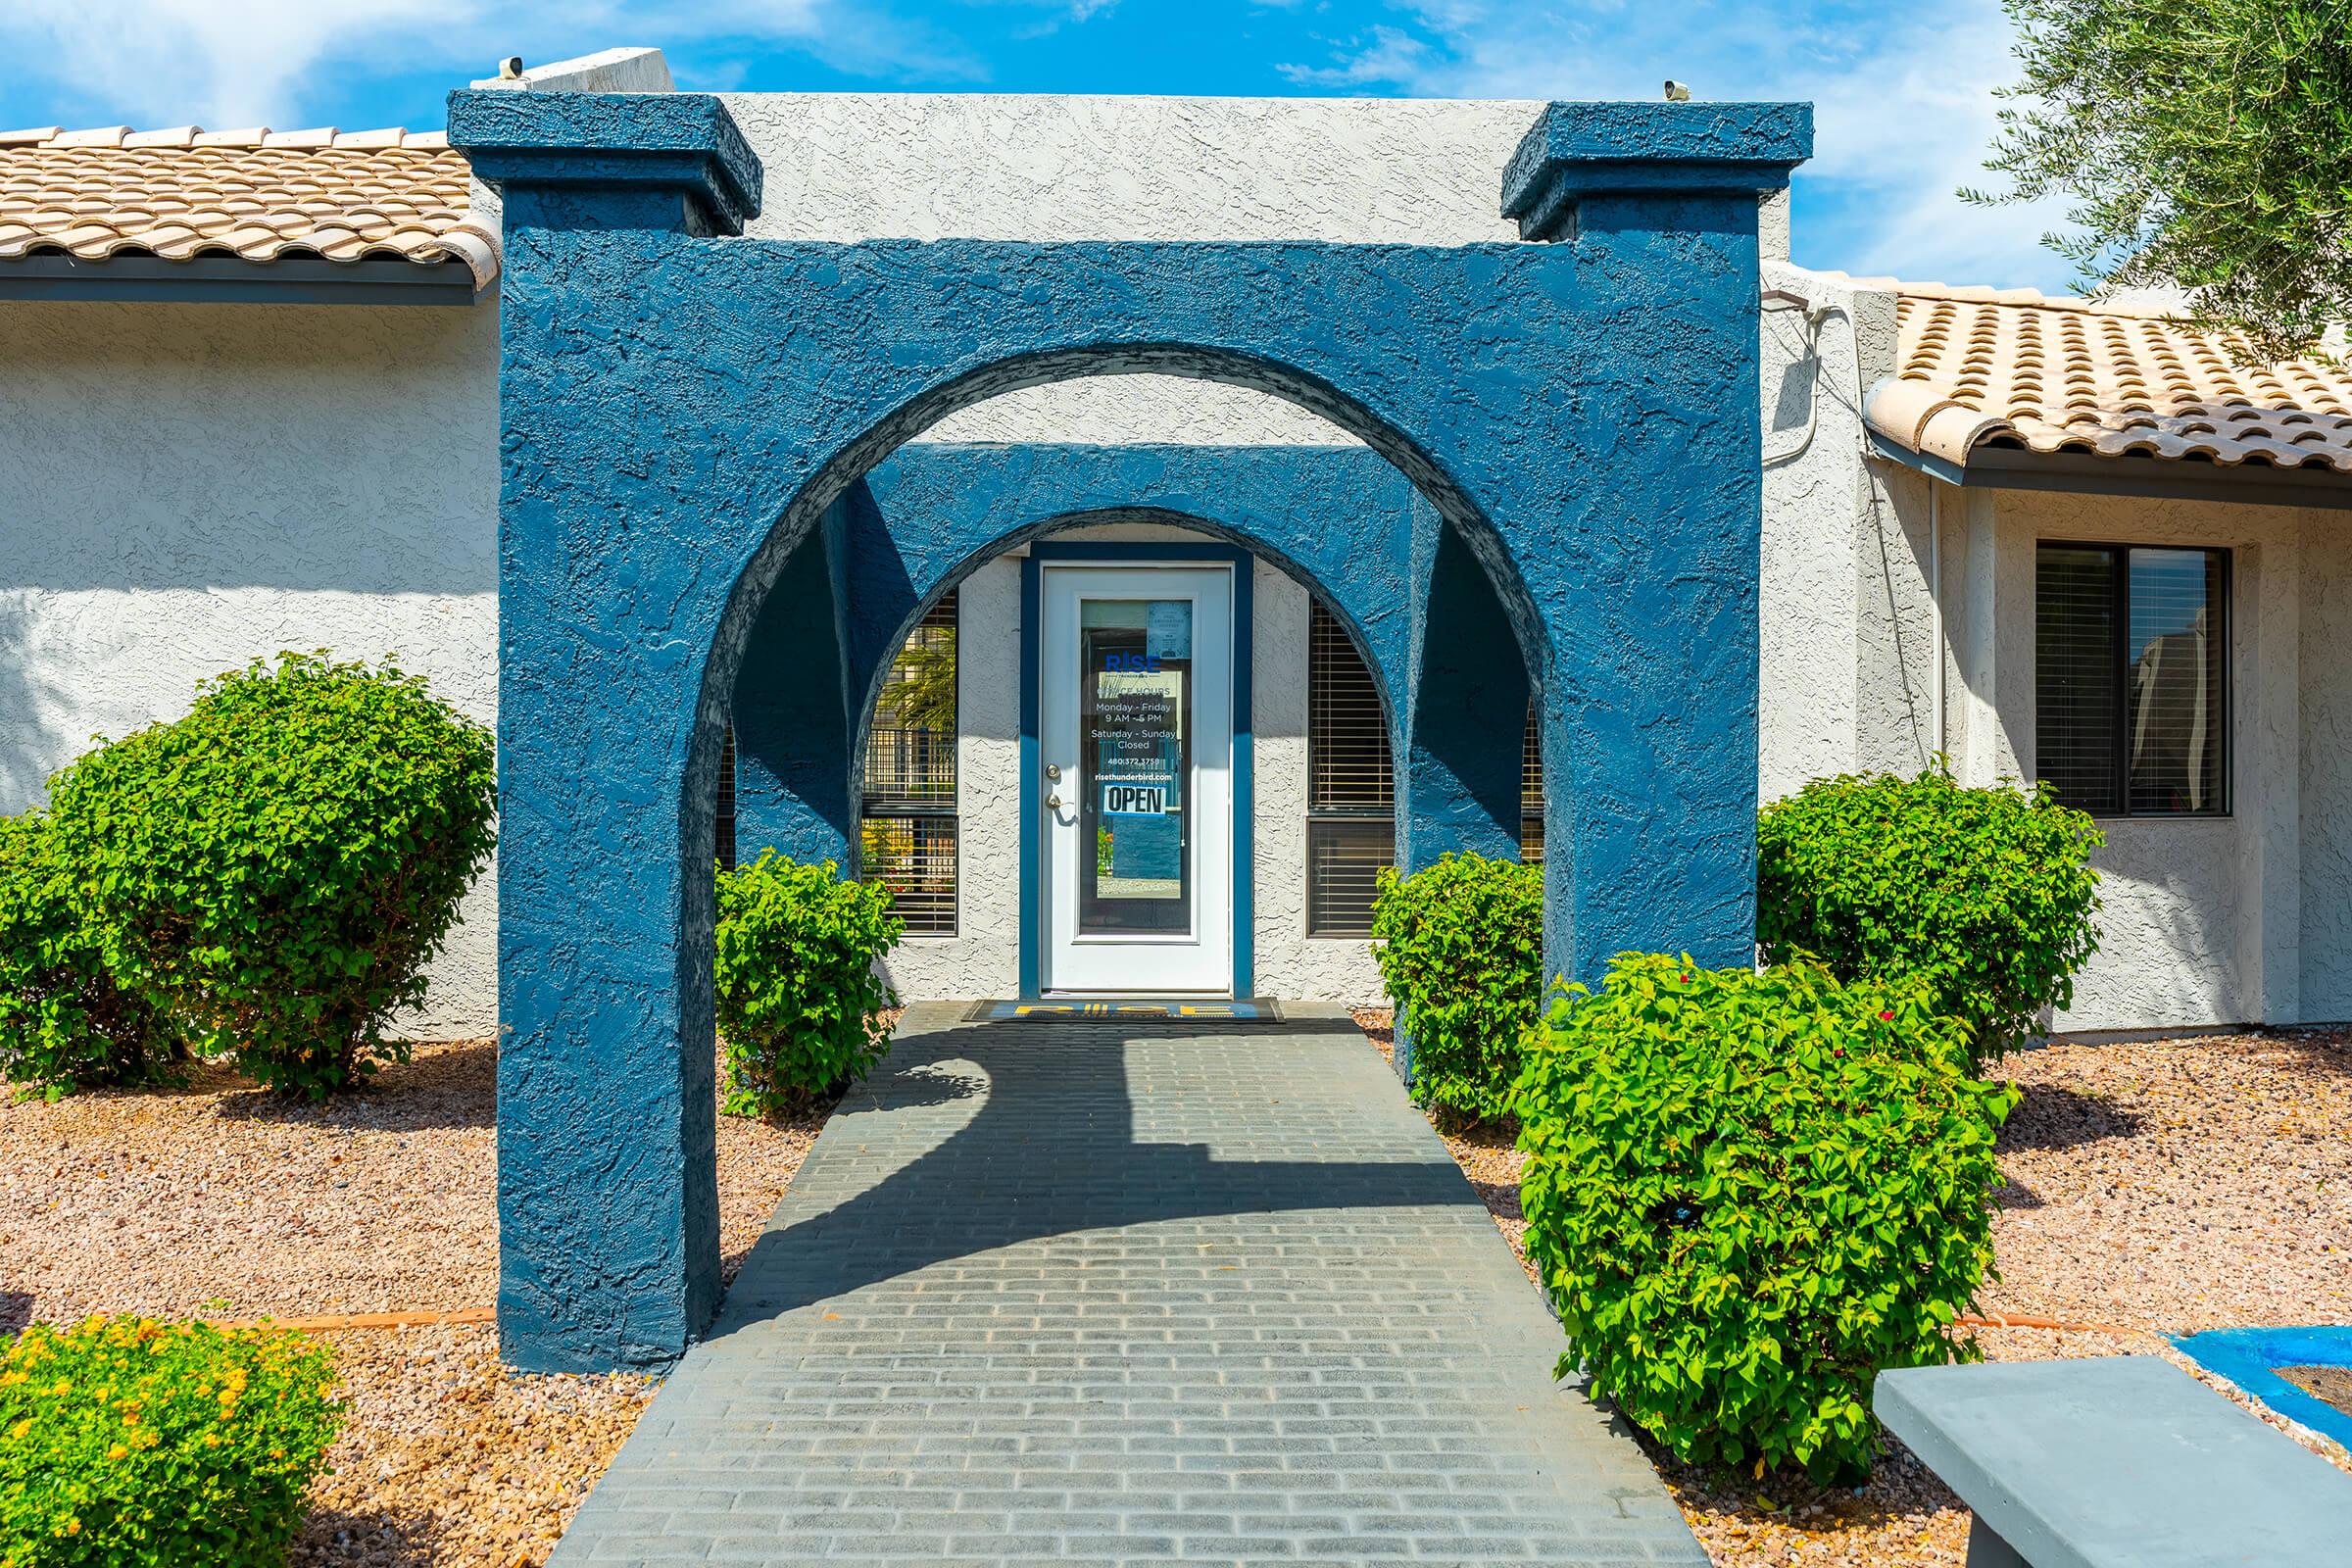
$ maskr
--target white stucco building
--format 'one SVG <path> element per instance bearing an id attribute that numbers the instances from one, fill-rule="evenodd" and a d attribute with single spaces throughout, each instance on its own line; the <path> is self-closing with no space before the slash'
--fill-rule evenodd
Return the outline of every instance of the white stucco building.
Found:
<path id="1" fill-rule="evenodd" d="M 2352 847 L 2352 682 L 2334 652 L 2352 623 L 2352 584 L 2331 530 L 2352 497 L 2352 386 L 2325 372 L 2237 369 L 2222 347 L 2145 315 L 2017 295 L 1861 281 L 1788 265 L 1783 208 L 1766 209 L 1761 799 L 1831 772 L 1918 768 L 1939 751 L 1968 782 L 2052 773 L 2036 735 L 2068 748 L 2063 786 L 2106 814 L 2104 947 L 2060 1026 L 2101 1030 L 2352 1018 L 2352 925 L 2336 893 Z M 498 476 L 497 210 L 432 135 L 42 129 L 0 140 L 0 811 L 37 805 L 45 778 L 90 743 L 183 711 L 198 678 L 286 647 L 397 660 L 476 717 L 495 718 Z M 1511 239 L 1493 195 L 1535 103 L 728 94 L 768 176 L 755 237 Z M 1245 563 L 1254 764 L 1248 797 L 1257 994 L 1363 1002 L 1380 990 L 1360 930 L 1388 765 L 1378 694 L 1299 584 L 1266 562 Z M 920 997 L 1016 995 L 1022 551 L 1018 549 L 966 578 L 929 635 L 956 628 L 956 728 L 868 771 L 870 853 L 901 856 L 916 929 L 891 962 L 902 991 Z M 1352 437 L 1286 402 L 1205 383 L 1120 375 L 997 398 L 925 432 L 925 442 L 1352 446 Z M 418 1034 L 482 1035 L 496 1028 L 494 887 L 484 877 L 440 963 Z M 665 90 L 659 55 L 625 52 L 537 74 L 520 90 Z M 1056 537 L 1149 552 L 1198 537 L 1129 521 Z M 262 213 L 227 197 L 263 181 Z"/>

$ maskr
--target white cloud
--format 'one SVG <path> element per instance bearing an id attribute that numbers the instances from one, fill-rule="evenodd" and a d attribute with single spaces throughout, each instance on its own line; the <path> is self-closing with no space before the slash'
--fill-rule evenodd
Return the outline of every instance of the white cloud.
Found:
<path id="1" fill-rule="evenodd" d="M 343 97 L 341 77 L 428 69 L 449 69 L 452 85 L 493 73 L 495 60 L 514 53 L 533 62 L 563 59 L 632 41 L 683 44 L 719 37 L 792 41 L 824 58 L 861 67 L 906 59 L 954 75 L 956 61 L 934 49 L 928 28 L 902 24 L 887 25 L 856 0 L 664 0 L 653 5 L 605 0 L 568 4 L 557 12 L 513 0 L 15 0 L 0 15 L 0 38 L 18 61 L 39 58 L 59 99 L 98 105 L 146 126 L 195 122 L 217 127 L 298 124 L 318 106 Z"/>
<path id="2" fill-rule="evenodd" d="M 1333 65 L 1318 67 L 1284 64 L 1277 68 L 1286 78 L 1300 85 L 1329 86 L 1358 86 L 1406 80 L 1427 69 L 1431 47 L 1421 39 L 1395 27 L 1377 26 L 1372 29 L 1369 42 L 1353 48 Z"/>
<path id="3" fill-rule="evenodd" d="M 1690 83 L 1699 98 L 1810 99 L 1816 106 L 1816 156 L 1799 176 L 1806 186 L 1795 245 L 1799 261 L 1865 273 L 2058 286 L 2067 266 L 2038 245 L 2041 233 L 2062 223 L 2063 212 L 2050 206 L 1979 208 L 1960 201 L 1957 186 L 1988 183 L 1981 163 L 1995 126 L 1993 88 L 2014 76 L 2009 28 L 1996 0 L 1931 0 L 1900 13 L 1863 0 L 1822 0 L 1798 9 L 1739 4 L 1507 6 L 1489 0 L 1445 0 L 1417 7 L 1414 33 L 1340 43 L 1328 65 L 1294 68 L 1302 82 L 1390 82 L 1416 95 L 1655 99 L 1668 76 Z"/>
<path id="4" fill-rule="evenodd" d="M 48 73 L 64 89 L 140 116 L 141 123 L 200 122 L 221 127 L 270 122 L 300 95 L 302 80 L 322 59 L 403 30 L 449 30 L 466 21 L 466 0 L 366 0 L 340 6 L 323 0 L 249 0 L 228 6 L 202 0 L 17 0 L 4 24 L 21 61 L 35 50 L 48 56 Z"/>

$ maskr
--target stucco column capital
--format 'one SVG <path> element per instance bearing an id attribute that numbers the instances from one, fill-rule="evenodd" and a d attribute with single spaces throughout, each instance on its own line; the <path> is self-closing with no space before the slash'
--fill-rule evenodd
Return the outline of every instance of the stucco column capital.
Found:
<path id="1" fill-rule="evenodd" d="M 1788 186 L 1793 167 L 1812 156 L 1812 106 L 1807 103 L 1677 103 L 1557 102 L 1548 104 L 1519 144 L 1504 171 L 1501 215 L 1518 220 L 1523 239 L 1551 240 L 1574 233 L 1574 210 L 1586 197 L 1631 195 L 1753 197 Z"/>
<path id="2" fill-rule="evenodd" d="M 578 195 L 680 195 L 708 232 L 737 234 L 760 208 L 763 169 L 721 100 L 709 94 L 539 92 L 458 90 L 449 95 L 448 141 L 466 156 L 476 176 L 505 195 L 537 189 Z"/>

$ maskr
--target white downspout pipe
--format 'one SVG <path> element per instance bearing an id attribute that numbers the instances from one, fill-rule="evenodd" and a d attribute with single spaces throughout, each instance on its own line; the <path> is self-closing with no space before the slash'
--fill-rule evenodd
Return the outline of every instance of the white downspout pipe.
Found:
<path id="1" fill-rule="evenodd" d="M 1944 636 L 1944 618 L 1940 587 L 1940 492 L 1943 487 L 1942 481 L 1931 477 L 1929 481 L 1930 495 L 1930 557 L 1929 567 L 1931 598 L 1932 649 L 1935 662 L 1932 707 L 1933 753 L 1948 758 L 1945 710 L 1945 677 L 1946 656 Z"/>

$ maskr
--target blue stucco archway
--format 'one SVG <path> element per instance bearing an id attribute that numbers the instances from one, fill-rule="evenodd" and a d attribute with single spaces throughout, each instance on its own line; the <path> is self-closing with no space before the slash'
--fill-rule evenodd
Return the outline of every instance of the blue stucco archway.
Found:
<path id="1" fill-rule="evenodd" d="M 734 794 L 738 848 L 774 847 L 805 859 L 854 860 L 865 724 L 896 651 L 929 607 L 985 560 L 1064 529 L 1116 520 L 1169 523 L 1269 561 L 1327 605 L 1353 640 L 1387 708 L 1395 764 L 1398 863 L 1413 870 L 1456 850 L 1508 858 L 1519 849 L 1523 720 L 1535 676 L 1489 579 L 1445 533 L 1444 521 L 1395 466 L 1365 446 L 991 445 L 914 444 L 900 449 L 850 489 L 788 559 L 753 628 L 730 707 L 738 753 Z M 1023 973 L 1034 973 L 1036 934 L 1023 928 Z M 1409 1066 L 1409 1045 L 1400 1041 L 1399 1070 Z M 1250 892 L 1238 864 L 1236 898 Z M 1234 982 L 1247 993 L 1246 962 Z"/>
<path id="2" fill-rule="evenodd" d="M 767 241 L 738 236 L 758 201 L 760 169 L 718 100 L 698 95 L 453 94 L 450 138 L 503 196 L 501 642 L 501 1327 L 505 1352 L 524 1367 L 575 1369 L 668 1361 L 709 1322 L 718 1294 L 710 975 L 711 798 L 724 716 L 750 637 L 786 563 L 858 481 L 914 433 L 983 397 L 1070 376 L 1153 370 L 1247 385 L 1320 413 L 1396 466 L 1439 518 L 1409 559 L 1428 599 L 1482 581 L 1536 678 L 1547 781 L 1546 953 L 1553 969 L 1589 978 L 1614 950 L 1671 947 L 1711 962 L 1744 961 L 1752 947 L 1758 506 L 1757 199 L 1809 151 L 1809 116 L 1790 106 L 1552 106 L 1512 160 L 1501 198 L 1531 241 L 1447 247 L 1300 243 Z"/>

